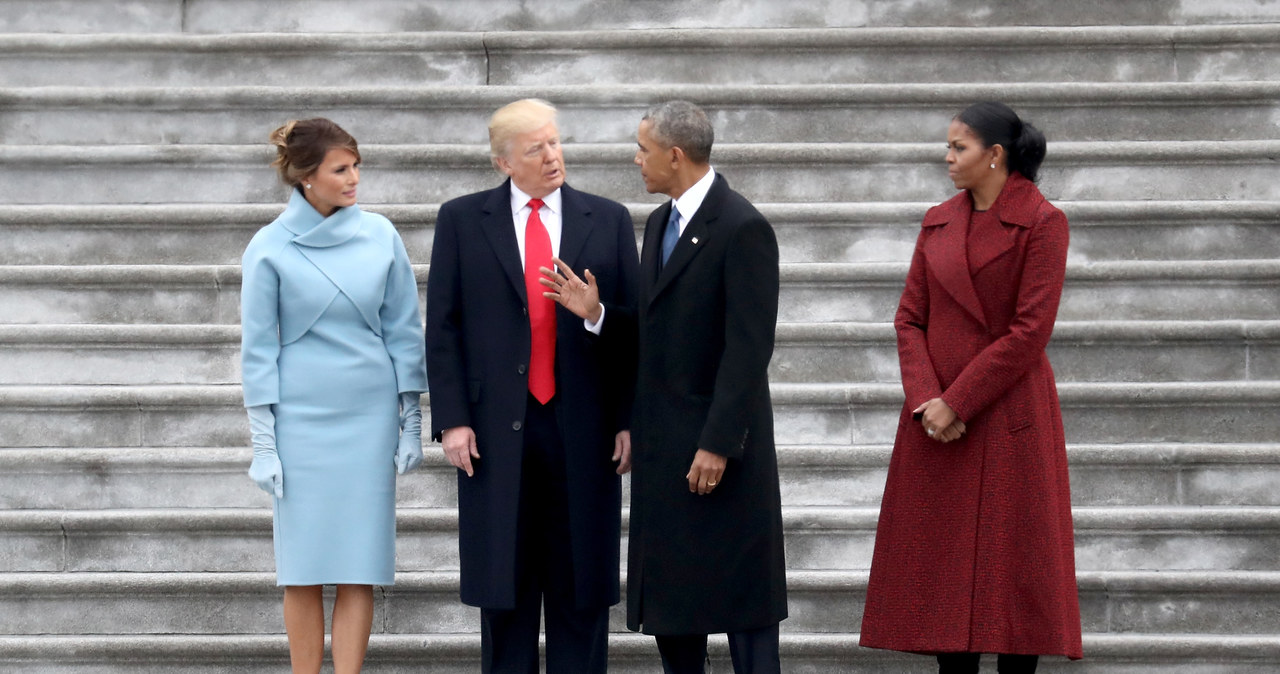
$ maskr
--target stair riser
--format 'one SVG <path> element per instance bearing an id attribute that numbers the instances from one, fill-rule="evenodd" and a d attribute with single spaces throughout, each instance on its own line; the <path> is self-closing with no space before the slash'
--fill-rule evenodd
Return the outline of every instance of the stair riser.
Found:
<path id="1" fill-rule="evenodd" d="M 177 345 L 140 343 L 115 345 L 75 344 L 40 346 L 28 344 L 0 344 L 0 385 L 19 384 L 141 385 L 154 384 L 239 384 L 239 343 Z M 1280 379 L 1280 345 L 1262 344 L 1257 345 L 1166 342 L 1149 344 L 1051 344 L 1049 354 L 1059 381 L 1216 381 Z M 896 349 L 892 344 L 837 343 L 820 345 L 778 341 L 770 367 L 770 380 L 779 383 L 897 382 L 900 378 Z"/>
<path id="2" fill-rule="evenodd" d="M 1169 341 L 1146 343 L 1084 343 L 1065 340 L 1051 343 L 1048 352 L 1058 381 L 1215 381 L 1280 379 L 1280 344 L 1255 344 Z M 896 347 L 892 344 L 835 343 L 817 344 L 776 341 L 770 368 L 771 382 L 895 382 L 901 379 Z"/>
<path id="3" fill-rule="evenodd" d="M 189 86 L 331 86 L 357 82 L 369 86 L 424 85 L 479 85 L 485 83 L 484 53 L 478 50 L 457 51 L 336 53 L 328 50 L 307 50 L 295 48 L 279 53 L 217 51 L 206 53 L 171 50 L 153 51 L 105 51 L 85 54 L 7 53 L 0 57 L 0 76 L 8 87 L 55 86 L 139 86 L 162 87 Z"/>
<path id="4" fill-rule="evenodd" d="M 162 285 L 123 283 L 112 287 L 98 283 L 0 283 L 0 298 L 7 310 L 0 320 L 4 324 L 71 323 L 141 324 L 237 324 L 239 317 L 239 289 L 229 282 L 221 287 L 212 279 L 204 283 L 187 281 Z M 1153 278 L 1149 280 L 1107 279 L 1068 279 L 1059 308 L 1058 321 L 1086 321 L 1112 319 L 1141 320 L 1182 320 L 1273 319 L 1280 314 L 1280 298 L 1272 281 L 1188 280 Z M 901 280 L 835 280 L 812 281 L 786 280 L 782 285 L 778 322 L 892 322 L 903 289 Z M 425 283 L 419 283 L 420 293 L 425 293 Z"/>
<path id="5" fill-rule="evenodd" d="M 356 32 L 619 29 L 631 28 L 780 27 L 811 28 L 846 26 L 970 26 L 1180 24 L 1280 20 L 1270 5 L 1239 7 L 1230 3 L 1194 1 L 1170 7 L 1140 3 L 1099 3 L 1066 7 L 1054 5 L 1008 6 L 996 12 L 977 2 L 822 2 L 800 7 L 782 7 L 767 0 L 753 0 L 724 7 L 705 7 L 693 12 L 679 6 L 602 2 L 536 0 L 516 6 L 501 0 L 477 0 L 461 4 L 447 0 L 425 0 L 408 6 L 396 0 L 366 0 L 357 6 L 338 0 L 288 0 L 265 6 L 253 0 L 221 0 L 217 1 L 135 0 L 122 7 L 114 2 L 18 0 L 0 23 L 0 32 L 169 32 L 222 33 L 249 32 Z"/>
<path id="6" fill-rule="evenodd" d="M 269 499 L 244 474 L 249 461 L 247 454 L 241 464 L 225 468 L 170 470 L 102 464 L 91 466 L 44 467 L 38 471 L 26 467 L 0 472 L 0 509 L 59 509 L 73 502 L 78 509 L 174 508 L 269 508 Z M 1272 463 L 1095 464 L 1073 461 L 1071 468 L 1073 505 L 1080 506 L 1136 506 L 1223 505 L 1280 506 L 1280 494 L 1273 486 L 1280 482 L 1280 465 Z M 880 501 L 888 471 L 884 465 L 853 466 L 795 465 L 783 461 L 779 467 L 783 506 L 875 507 Z M 457 477 L 453 468 L 441 466 L 421 469 L 397 479 L 397 503 L 400 508 L 456 508 Z M 433 459 L 440 451 L 437 445 L 428 445 L 423 449 Z M 624 478 L 623 503 L 629 503 L 628 479 Z"/>
<path id="7" fill-rule="evenodd" d="M 283 631 L 280 589 L 268 587 L 232 593 L 173 590 L 162 594 L 50 595 L 19 595 L 6 598 L 18 610 L 0 624 L 6 634 L 150 634 L 179 633 L 202 634 L 235 633 L 274 634 Z M 1082 629 L 1092 633 L 1263 633 L 1280 629 L 1280 612 L 1275 594 L 1241 591 L 1222 593 L 1180 592 L 1172 603 L 1166 593 L 1081 591 Z M 475 631 L 479 622 L 479 610 L 460 604 L 454 588 L 416 591 L 393 587 L 376 591 L 374 634 L 449 634 Z M 815 589 L 789 592 L 790 618 L 779 625 L 784 633 L 857 632 L 866 595 L 863 587 L 852 589 Z M 610 610 L 610 631 L 625 632 L 625 614 L 622 604 Z"/>
<path id="8" fill-rule="evenodd" d="M 1255 403 L 1153 402 L 1136 399 L 1125 403 L 1094 403 L 1083 401 L 1066 404 L 1063 411 L 1066 438 L 1075 443 L 1145 442 L 1273 442 L 1280 434 L 1280 415 L 1276 415 L 1274 404 Z M 777 441 L 782 444 L 806 444 L 835 445 L 892 443 L 897 429 L 900 409 L 896 406 L 864 404 L 848 405 L 812 405 L 782 404 L 774 400 L 774 415 Z"/>
<path id="9" fill-rule="evenodd" d="M 239 264 L 244 248 L 258 228 L 269 222 L 269 217 L 262 222 L 236 227 L 198 225 L 121 227 L 43 226 L 5 225 L 9 245 L 0 252 L 0 265 L 164 264 Z M 1156 225 L 1144 222 L 1097 226 L 1073 220 L 1068 261 L 1075 263 L 1116 260 L 1179 260 L 1274 259 L 1280 257 L 1280 233 L 1274 223 L 1248 224 L 1218 221 L 1209 223 Z M 919 227 L 919 221 L 866 225 L 823 225 L 773 220 L 782 263 L 823 262 L 831 263 L 900 262 L 910 261 Z M 396 221 L 397 226 L 412 261 L 428 262 L 435 229 L 428 223 Z M 369 203 L 365 208 L 379 213 L 379 204 Z M 637 239 L 643 234 L 643 218 L 637 225 Z"/>
<path id="10" fill-rule="evenodd" d="M 225 406 L 155 408 L 148 406 L 124 408 L 87 405 L 81 410 L 39 405 L 27 407 L 0 407 L 0 431 L 8 447 L 169 447 L 246 446 L 247 426 L 241 408 Z M 1076 443 L 1145 442 L 1271 442 L 1280 435 L 1280 419 L 1273 404 L 1249 401 L 1210 403 L 1200 401 L 1166 402 L 1136 399 L 1126 404 L 1095 403 L 1083 400 L 1063 406 L 1067 438 Z M 774 400 L 775 434 L 778 444 L 848 445 L 892 443 L 900 413 L 898 403 L 837 405 L 792 403 Z M 424 428 L 429 427 L 429 413 L 424 413 Z"/>
<path id="11" fill-rule="evenodd" d="M 290 105 L 267 99 L 253 106 L 140 102 L 131 106 L 105 103 L 23 105 L 0 113 L 0 127 L 8 144 L 250 144 L 264 142 L 265 135 L 288 119 L 324 115 L 336 121 L 363 143 L 483 143 L 487 113 L 502 104 L 485 99 L 463 108 L 435 105 L 428 99 L 409 104 L 357 106 L 342 100 L 337 91 L 329 101 Z M 939 100 L 922 103 L 844 102 L 843 98 L 831 101 L 816 100 L 807 105 L 761 105 L 750 101 L 706 103 L 720 142 L 756 142 L 765 138 L 777 142 L 922 142 L 936 136 L 940 142 L 951 117 L 966 106 L 969 100 Z M 1061 102 L 1022 102 L 1015 96 L 1001 97 L 1055 141 L 1151 140 L 1155 141 L 1218 140 L 1224 127 L 1232 129 L 1232 140 L 1271 140 L 1277 105 L 1264 101 L 1222 99 L 1212 105 L 1175 99 L 1153 103 L 1081 104 L 1065 93 Z M 648 104 L 579 103 L 570 99 L 552 100 L 562 107 L 558 123 L 566 141 L 596 143 L 631 141 Z M 530 93 L 524 87 L 512 89 L 512 100 Z"/>
<path id="12" fill-rule="evenodd" d="M 490 84 L 531 86 L 551 80 L 559 84 L 588 84 L 601 81 L 645 84 L 727 82 L 742 84 L 805 84 L 921 82 L 1194 81 L 1253 80 L 1280 64 L 1280 52 L 1268 45 L 1187 46 L 1172 54 L 1169 45 L 1123 45 L 1119 49 L 1054 45 L 978 47 L 974 48 L 873 46 L 832 49 L 752 50 L 747 43 L 728 49 L 702 50 L 650 48 L 643 50 L 592 50 L 537 53 L 491 50 Z"/>
<path id="13" fill-rule="evenodd" d="M 0 562 L 5 572 L 190 572 L 275 571 L 270 528 L 251 531 L 210 530 L 137 532 L 133 531 L 15 531 L 4 533 Z M 1076 531 L 1076 567 L 1081 570 L 1129 570 L 1222 569 L 1274 570 L 1280 557 L 1280 532 L 1273 530 L 1192 530 L 1187 532 L 1156 530 L 1141 532 L 1080 529 Z M 799 529 L 786 531 L 788 569 L 865 569 L 870 567 L 875 533 L 873 527 L 845 529 Z M 457 534 L 453 529 L 429 530 L 400 527 L 397 538 L 397 570 L 402 571 L 426 571 L 458 569 Z"/>
<path id="14" fill-rule="evenodd" d="M 270 498 L 248 478 L 246 471 L 250 460 L 247 451 L 242 464 L 225 468 L 164 470 L 133 466 L 114 467 L 108 462 L 88 469 L 79 466 L 47 467 L 39 471 L 16 470 L 0 473 L 0 509 L 60 509 L 72 503 L 78 509 L 212 508 L 270 508 Z M 457 476 L 454 468 L 421 468 L 397 479 L 397 505 L 402 508 L 456 507 Z M 434 455 L 443 454 L 438 444 L 426 444 L 424 452 Z M 175 454 L 199 450 L 174 450 Z"/>
<path id="15" fill-rule="evenodd" d="M 579 47 L 570 39 L 556 48 L 508 48 L 492 44 L 487 52 L 478 39 L 469 48 L 430 48 L 371 51 L 355 41 L 342 53 L 326 47 L 306 49 L 291 41 L 280 51 L 258 48 L 203 53 L 187 49 L 86 51 L 82 53 L 8 52 L 0 62 L 0 76 L 11 86 L 326 86 L 358 82 L 365 86 L 478 85 L 571 85 L 617 82 L 640 84 L 692 84 L 714 82 L 742 84 L 803 84 L 937 82 L 1051 82 L 1236 81 L 1262 79 L 1280 65 L 1280 51 L 1270 44 L 1182 45 L 1174 52 L 1169 44 L 1124 44 L 1101 49 L 1096 45 L 986 45 L 959 49 L 951 45 L 847 45 L 808 48 L 800 44 L 761 48 L 745 37 L 736 44 L 710 48 L 637 44 L 634 48 Z"/>
<path id="16" fill-rule="evenodd" d="M 82 166 L 6 163 L 0 167 L 0 202 L 9 204 L 176 203 L 283 203 L 285 192 L 267 166 L 270 157 L 264 153 L 261 165 L 116 164 L 107 163 Z M 1280 168 L 1268 160 L 1233 160 L 1230 170 L 1210 156 L 1194 164 L 1163 163 L 1153 166 L 1055 164 L 1051 154 L 1043 170 L 1042 189 L 1051 200 L 1154 200 L 1183 199 L 1228 200 L 1280 200 Z M 734 188 L 755 202 L 943 201 L 956 193 L 946 175 L 941 142 L 936 162 L 923 163 L 790 163 L 782 156 L 755 163 L 716 164 Z M 369 156 L 362 176 L 359 197 L 365 203 L 437 203 L 498 184 L 494 171 L 467 158 L 462 166 L 414 166 L 379 164 L 376 156 Z M 574 162 L 571 152 L 566 161 L 568 179 L 576 188 L 624 202 L 659 203 L 659 199 L 646 194 L 630 155 L 620 154 L 610 163 Z M 78 189 L 66 190 L 69 179 L 74 181 Z"/>

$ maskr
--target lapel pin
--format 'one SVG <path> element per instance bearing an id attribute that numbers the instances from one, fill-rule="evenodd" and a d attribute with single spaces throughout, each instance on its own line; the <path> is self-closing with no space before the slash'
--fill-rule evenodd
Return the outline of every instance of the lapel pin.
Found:
<path id="1" fill-rule="evenodd" d="M 699 241 L 698 237 L 693 237 L 692 239 L 692 243 L 696 245 Z"/>

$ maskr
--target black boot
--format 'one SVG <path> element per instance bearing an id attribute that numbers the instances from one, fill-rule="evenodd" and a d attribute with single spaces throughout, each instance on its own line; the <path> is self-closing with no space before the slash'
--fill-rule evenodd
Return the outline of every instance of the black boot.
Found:
<path id="1" fill-rule="evenodd" d="M 975 674 L 979 673 L 980 653 L 948 653 L 936 655 L 939 666 L 939 674 Z"/>

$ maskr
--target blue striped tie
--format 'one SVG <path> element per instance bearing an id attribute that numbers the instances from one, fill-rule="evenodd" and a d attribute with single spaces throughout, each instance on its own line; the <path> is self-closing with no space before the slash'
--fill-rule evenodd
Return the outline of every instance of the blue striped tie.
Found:
<path id="1" fill-rule="evenodd" d="M 662 265 L 665 266 L 679 238 L 679 213 L 673 202 L 671 212 L 664 233 L 662 241 Z"/>

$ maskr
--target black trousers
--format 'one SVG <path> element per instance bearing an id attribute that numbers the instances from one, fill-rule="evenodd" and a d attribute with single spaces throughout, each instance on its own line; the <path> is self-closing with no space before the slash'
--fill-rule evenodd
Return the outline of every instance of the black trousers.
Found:
<path id="1" fill-rule="evenodd" d="M 939 674 L 975 674 L 979 673 L 980 653 L 950 653 L 937 655 L 937 660 L 939 664 Z M 1002 674 L 1034 674 L 1038 664 L 1038 655 L 999 654 L 997 660 L 997 673 Z"/>
<path id="2" fill-rule="evenodd" d="M 543 406 L 530 396 L 526 416 L 519 521 L 517 527 L 517 593 L 515 609 L 508 611 L 481 609 L 482 672 L 489 673 L 539 674 L 538 636 L 540 619 L 545 609 L 546 648 L 546 671 L 550 674 L 604 674 L 607 665 L 608 606 L 578 607 L 575 600 L 573 564 L 568 519 L 567 485 L 563 444 L 556 421 L 555 399 Z"/>
<path id="3" fill-rule="evenodd" d="M 745 631 L 728 633 L 731 660 L 736 674 L 780 674 L 779 637 L 779 627 L 777 623 L 768 627 Z M 665 674 L 704 674 L 707 657 L 707 635 L 670 635 L 655 637 L 662 661 Z"/>

